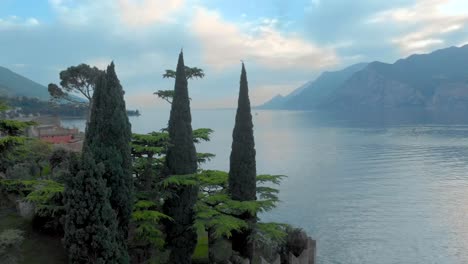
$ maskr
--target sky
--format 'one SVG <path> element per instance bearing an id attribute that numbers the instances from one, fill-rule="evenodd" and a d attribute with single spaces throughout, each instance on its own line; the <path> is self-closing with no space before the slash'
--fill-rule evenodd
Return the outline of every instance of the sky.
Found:
<path id="1" fill-rule="evenodd" d="M 241 67 L 241 60 L 245 61 L 252 105 L 259 105 L 277 94 L 285 95 L 325 71 L 338 70 L 355 63 L 377 61 L 390 63 L 416 53 L 426 53 L 437 49 L 468 44 L 468 0 L 237 0 L 0 0 L 0 65 L 12 70 L 44 85 L 59 82 L 59 72 L 70 66 L 85 63 L 104 69 L 113 60 L 115 64 L 117 73 L 126 93 L 126 101 L 129 108 L 168 107 L 166 103 L 152 94 L 156 90 L 173 88 L 173 80 L 161 78 L 165 69 L 175 69 L 179 51 L 183 48 L 186 65 L 204 69 L 206 75 L 204 79 L 190 80 L 189 85 L 193 108 L 217 108 L 232 107 L 236 105 Z"/>

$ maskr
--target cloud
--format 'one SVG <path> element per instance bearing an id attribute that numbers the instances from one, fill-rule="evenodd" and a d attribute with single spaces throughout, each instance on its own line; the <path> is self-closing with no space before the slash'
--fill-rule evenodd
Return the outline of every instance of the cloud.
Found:
<path id="1" fill-rule="evenodd" d="M 23 18 L 16 16 L 9 16 L 5 18 L 0 18 L 0 30 L 4 29 L 9 29 L 9 30 L 21 27 L 31 28 L 39 25 L 40 24 L 38 20 L 37 19 L 33 17 L 27 18 Z"/>
<path id="2" fill-rule="evenodd" d="M 117 13 L 116 2 L 109 0 L 101 0 L 97 1 L 89 0 L 49 0 L 49 3 L 52 9 L 57 15 L 58 20 L 65 25 L 76 27 L 82 27 L 92 25 L 98 27 L 115 23 L 115 14 Z"/>
<path id="3" fill-rule="evenodd" d="M 181 9 L 184 5 L 184 0 L 146 0 L 142 1 L 126 0 L 118 0 L 119 7 L 119 11 L 120 15 L 125 23 L 130 26 L 145 26 L 150 25 L 157 22 L 170 22 L 174 20 L 173 14 Z"/>
<path id="4" fill-rule="evenodd" d="M 114 27 L 118 23 L 134 30 L 136 28 L 142 28 L 160 23 L 167 23 L 175 21 L 174 15 L 184 7 L 185 0 L 101 0 L 97 1 L 91 0 L 49 0 L 50 5 L 57 14 L 62 22 L 69 25 L 78 26 L 88 25 L 92 24 L 96 25 Z"/>
<path id="5" fill-rule="evenodd" d="M 446 8 L 450 6 L 457 6 L 464 7 L 468 12 L 468 5 L 457 5 L 462 2 L 458 0 L 418 0 L 415 4 L 406 7 L 396 8 L 378 13 L 369 19 L 368 23 L 386 24 L 391 23 L 399 24 L 409 29 L 405 31 L 400 36 L 394 37 L 391 41 L 398 46 L 402 54 L 407 55 L 415 53 L 424 53 L 436 48 L 442 47 L 447 44 L 447 40 L 454 33 L 459 32 L 468 26 L 468 13 L 455 13 L 451 10 Z"/>
<path id="6" fill-rule="evenodd" d="M 275 29 L 276 20 L 263 20 L 261 24 L 253 28 L 251 32 L 246 32 L 242 31 L 240 26 L 226 21 L 222 19 L 221 15 L 217 12 L 198 7 L 195 12 L 191 27 L 202 48 L 204 61 L 216 69 L 223 69 L 230 66 L 238 64 L 240 59 L 254 61 L 269 68 L 276 69 L 294 68 L 319 69 L 325 68 L 339 63 L 339 59 L 334 50 L 329 47 L 322 47 L 310 42 L 307 42 L 296 34 L 284 34 Z"/>
<path id="7" fill-rule="evenodd" d="M 140 108 L 169 108 L 169 104 L 151 93 L 145 92 L 128 93 L 126 89 L 125 91 L 125 97 L 127 108 L 131 108 L 135 109 Z"/>

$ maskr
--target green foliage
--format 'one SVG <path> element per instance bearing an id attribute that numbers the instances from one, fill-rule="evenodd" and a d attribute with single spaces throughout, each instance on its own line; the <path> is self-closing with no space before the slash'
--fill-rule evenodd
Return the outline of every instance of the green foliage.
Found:
<path id="1" fill-rule="evenodd" d="M 209 240 L 208 235 L 204 232 L 199 232 L 198 237 L 198 242 L 196 247 L 192 256 L 193 263 L 196 264 L 204 264 L 209 263 L 208 261 L 209 247 Z"/>
<path id="2" fill-rule="evenodd" d="M 25 200 L 29 202 L 34 203 L 35 207 L 35 211 L 36 215 L 42 217 L 48 221 L 46 224 L 45 228 L 51 228 L 55 230 L 61 230 L 62 228 L 58 221 L 64 214 L 63 196 L 64 192 L 64 185 L 50 180 L 44 180 L 38 181 L 35 186 L 33 191 L 25 197 Z"/>
<path id="3" fill-rule="evenodd" d="M 187 66 L 183 66 L 185 67 L 185 76 L 187 80 L 194 78 L 198 79 L 199 78 L 203 78 L 205 75 L 203 70 L 199 68 L 195 67 L 192 68 Z M 171 104 L 175 94 L 175 90 L 159 90 L 153 93 L 155 94 L 155 95 Z M 163 74 L 163 78 L 176 78 L 176 71 L 172 70 L 165 70 L 167 71 Z"/>
<path id="4" fill-rule="evenodd" d="M 162 250 L 164 245 L 164 235 L 159 226 L 163 219 L 167 220 L 172 221 L 172 218 L 156 210 L 158 206 L 155 202 L 146 200 L 140 200 L 134 206 L 135 210 L 132 215 L 132 218 L 136 225 L 135 233 L 140 240 L 150 244 L 158 250 Z"/>
<path id="5" fill-rule="evenodd" d="M 64 185 L 60 183 L 50 180 L 15 180 L 9 179 L 7 180 L 0 180 L 0 191 L 19 195 L 25 199 L 23 200 L 33 203 L 35 206 L 35 213 L 42 217 L 51 218 L 55 218 L 63 214 L 63 209 L 64 211 L 62 200 L 63 199 Z"/>
<path id="6" fill-rule="evenodd" d="M 23 134 L 24 129 L 30 126 L 36 124 L 33 122 L 24 122 L 13 120 L 0 120 L 0 130 L 2 133 L 6 133 L 7 135 L 16 136 Z"/>
<path id="7" fill-rule="evenodd" d="M 289 225 L 280 223 L 256 223 L 253 227 L 253 232 L 250 239 L 254 241 L 258 250 L 260 254 L 268 260 L 272 261 L 276 259 L 278 253 L 282 254 L 284 252 L 287 236 L 287 231 L 290 227 Z"/>
<path id="8" fill-rule="evenodd" d="M 7 168 L 15 163 L 11 161 L 14 156 L 12 152 L 15 148 L 24 144 L 25 144 L 26 140 L 22 135 L 25 128 L 35 123 L 30 122 L 23 122 L 11 120 L 4 120 L 0 119 L 0 172 L 6 172 Z M 0 112 L 7 109 L 6 104 L 0 101 Z"/>
<path id="9" fill-rule="evenodd" d="M 46 176 L 43 173 L 48 171 L 46 169 L 49 165 L 49 159 L 52 152 L 51 144 L 40 140 L 31 138 L 27 138 L 22 145 L 19 145 L 10 151 L 9 155 L 6 158 L 10 164 L 14 164 L 14 167 L 6 170 L 7 177 L 12 178 L 18 178 L 29 179 Z M 19 167 L 24 167 L 28 172 L 22 177 L 16 177 L 18 176 L 15 171 Z"/>
<path id="10" fill-rule="evenodd" d="M 166 154 L 166 170 L 165 175 L 191 175 L 197 172 L 197 159 L 191 123 L 190 103 L 188 92 L 187 75 L 185 69 L 182 51 L 179 56 L 175 77 L 174 96 L 172 102 L 168 128 L 169 138 L 169 143 Z M 175 263 L 191 263 L 191 258 L 197 242 L 197 235 L 193 227 L 195 219 L 195 214 L 194 207 L 197 199 L 198 189 L 197 185 L 186 184 L 182 185 L 171 185 L 169 188 L 172 195 L 165 200 L 163 207 L 164 213 L 172 217 L 174 221 L 165 221 L 167 236 L 167 245 L 171 252 L 170 259 Z M 178 180 L 181 176 L 169 176 Z M 185 181 L 191 181 L 188 179 L 182 179 Z"/>
<path id="11" fill-rule="evenodd" d="M 8 108 L 9 108 L 7 104 L 2 101 L 0 101 L 0 112 L 2 112 L 8 110 Z"/>
<path id="12" fill-rule="evenodd" d="M 233 133 L 232 151 L 230 157 L 229 184 L 229 193 L 233 200 L 244 201 L 254 201 L 256 197 L 256 154 L 253 130 L 253 126 L 249 96 L 248 91 L 248 85 L 246 71 L 243 62 L 241 72 L 238 105 Z M 254 245 L 249 241 L 248 237 L 251 232 L 250 228 L 239 232 L 234 232 L 232 242 L 233 250 L 237 251 L 244 257 L 252 260 L 253 256 L 253 251 Z M 241 216 L 244 220 L 251 222 L 256 222 L 256 215 L 247 212 Z"/>
<path id="13" fill-rule="evenodd" d="M 247 212 L 251 215 L 255 215 L 260 212 L 268 211 L 274 208 L 279 200 L 277 196 L 278 190 L 270 187 L 258 186 L 259 200 L 249 201 L 240 201 L 232 200 L 230 196 L 227 192 L 228 180 L 229 176 L 227 172 L 214 170 L 205 170 L 200 172 L 192 177 L 196 176 L 200 189 L 199 198 L 196 205 L 197 217 L 197 226 L 205 228 L 207 230 L 213 230 L 215 238 L 223 236 L 226 237 L 231 237 L 234 232 L 239 232 L 248 228 L 253 228 L 249 222 L 244 220 L 241 216 Z M 265 175 L 261 175 L 257 180 L 263 184 L 269 184 L 278 183 L 284 176 Z"/>
<path id="14" fill-rule="evenodd" d="M 126 252 L 126 239 L 128 235 L 128 228 L 134 204 L 133 189 L 131 149 L 130 145 L 131 139 L 131 128 L 126 111 L 124 97 L 124 92 L 115 72 L 114 63 L 110 63 L 105 74 L 101 74 L 96 83 L 92 100 L 91 114 L 87 129 L 83 150 L 84 155 L 88 154 L 94 158 L 96 162 L 104 164 L 105 169 L 103 177 L 111 192 L 109 197 L 112 208 L 117 216 L 119 233 L 118 242 L 121 243 L 121 252 Z"/>
<path id="15" fill-rule="evenodd" d="M 3 179 L 5 180 L 0 180 L 0 189 L 5 192 L 9 193 L 18 194 L 24 197 L 26 196 L 34 190 L 35 185 L 37 185 L 39 181 L 37 180 L 23 180 Z"/>
<path id="16" fill-rule="evenodd" d="M 12 149 L 13 147 L 24 144 L 27 138 L 15 136 L 6 136 L 8 137 L 4 137 L 0 138 L 0 159 L 3 159 L 8 154 L 7 151 Z M 6 169 L 2 166 L 0 166 L 0 169 L 1 167 L 3 172 Z"/>
<path id="17" fill-rule="evenodd" d="M 169 136 L 167 132 L 154 132 L 147 134 L 133 134 L 132 137 L 131 148 L 132 146 L 132 154 L 136 157 L 149 156 L 151 157 L 155 155 L 160 156 L 164 154 L 166 150 L 169 140 Z"/>
<path id="18" fill-rule="evenodd" d="M 225 171 L 213 170 L 204 170 L 196 176 L 200 182 L 201 187 L 202 185 L 202 192 L 204 191 L 209 192 L 214 189 L 218 190 L 219 189 L 223 190 L 227 188 L 228 177 L 228 173 L 224 172 Z"/>
<path id="19" fill-rule="evenodd" d="M 174 96 L 174 90 L 159 90 L 153 93 L 156 95 L 160 98 L 171 104 L 172 104 L 172 100 Z"/>
<path id="20" fill-rule="evenodd" d="M 48 88 L 50 96 L 56 101 L 68 101 L 74 103 L 82 104 L 84 102 L 71 95 L 76 94 L 84 97 L 90 101 L 92 101 L 93 94 L 96 84 L 97 78 L 104 72 L 95 67 L 92 67 L 86 64 L 81 64 L 76 66 L 72 66 L 60 72 L 60 77 L 61 81 L 60 83 L 61 87 L 60 87 L 53 83 L 49 84 Z"/>
<path id="21" fill-rule="evenodd" d="M 89 153 L 84 153 L 82 166 L 75 163 L 71 164 L 69 181 L 67 182 L 65 192 L 65 208 L 66 214 L 64 220 L 64 244 L 68 251 L 70 263 L 128 263 L 128 256 L 123 252 L 119 242 L 118 225 L 115 213 L 111 206 L 109 199 L 110 193 L 110 188 L 106 187 L 106 183 L 103 177 L 105 170 L 105 166 L 101 163 L 97 165 Z"/>
<path id="22" fill-rule="evenodd" d="M 264 174 L 262 175 L 258 175 L 256 176 L 256 180 L 257 184 L 271 183 L 272 184 L 279 185 L 284 178 L 286 178 L 286 176 L 284 175 L 272 175 Z"/>
<path id="23" fill-rule="evenodd" d="M 197 177 L 196 179 L 196 174 L 188 174 L 186 175 L 172 175 L 165 179 L 161 181 L 161 185 L 165 188 L 169 188 L 171 186 L 197 186 L 198 184 Z"/>
<path id="24" fill-rule="evenodd" d="M 205 75 L 203 70 L 199 68 L 195 67 L 192 67 L 184 66 L 185 72 L 185 76 L 187 80 L 194 78 L 203 78 Z M 173 78 L 175 79 L 177 75 L 177 72 L 173 70 L 165 70 L 167 71 L 163 74 L 163 78 Z"/>
<path id="25" fill-rule="evenodd" d="M 153 223 L 157 223 L 161 220 L 164 219 L 171 220 L 172 218 L 160 212 L 152 210 L 138 210 L 133 213 L 132 216 L 135 221 L 148 221 Z"/>
<path id="26" fill-rule="evenodd" d="M 26 200 L 34 203 L 38 206 L 47 206 L 49 202 L 58 196 L 62 196 L 64 189 L 64 185 L 51 180 L 42 180 L 40 181 L 35 181 L 34 188 L 30 194 L 26 196 Z"/>
<path id="27" fill-rule="evenodd" d="M 229 186 L 229 192 L 233 199 L 243 201 L 252 200 L 256 200 L 256 164 L 255 155 L 256 155 L 254 139 L 252 118 L 249 98 L 247 78 L 244 65 L 242 62 L 242 68 L 238 104 L 233 135 L 232 149 L 230 157 Z"/>
<path id="28" fill-rule="evenodd" d="M 41 100 L 37 98 L 23 97 L 0 97 L 0 100 L 4 100 L 8 102 L 11 107 L 15 109 L 14 113 L 7 114 L 10 116 L 19 115 L 17 114 L 26 115 L 56 115 L 70 117 L 82 117 L 86 115 L 88 111 L 88 105 L 80 103 L 66 103 L 62 102 L 59 104 L 57 104 L 46 101 Z"/>
<path id="29" fill-rule="evenodd" d="M 215 132 L 211 129 L 207 128 L 201 128 L 193 131 L 193 137 L 194 143 L 199 143 L 202 141 L 209 141 L 212 133 Z"/>
<path id="30" fill-rule="evenodd" d="M 281 242 L 286 240 L 287 234 L 286 230 L 290 227 L 289 226 L 288 224 L 280 223 L 270 222 L 268 223 L 256 223 L 255 228 L 256 226 L 256 234 L 268 239 L 268 240 Z"/>

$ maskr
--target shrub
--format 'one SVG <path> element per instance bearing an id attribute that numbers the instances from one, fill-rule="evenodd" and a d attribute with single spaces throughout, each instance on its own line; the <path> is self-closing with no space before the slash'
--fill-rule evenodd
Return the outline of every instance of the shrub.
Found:
<path id="1" fill-rule="evenodd" d="M 0 233 L 0 263 L 8 264 L 12 264 L 17 262 L 19 248 L 23 241 L 24 240 L 23 231 L 16 229 L 8 229 Z"/>

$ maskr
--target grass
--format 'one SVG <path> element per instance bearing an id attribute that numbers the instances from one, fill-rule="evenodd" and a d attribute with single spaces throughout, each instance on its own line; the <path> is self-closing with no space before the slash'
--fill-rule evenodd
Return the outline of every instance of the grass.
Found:
<path id="1" fill-rule="evenodd" d="M 0 232 L 1 232 L 7 229 L 22 229 L 24 228 L 26 224 L 24 220 L 16 214 L 16 212 L 14 208 L 11 208 L 7 209 L 0 209 Z"/>
<path id="2" fill-rule="evenodd" d="M 34 231 L 31 226 L 31 223 L 25 220 L 17 214 L 15 208 L 11 208 L 7 209 L 0 209 L 0 232 L 7 229 L 19 229 L 25 231 L 25 239 L 20 248 L 21 256 L 20 260 L 17 264 L 58 264 L 67 263 L 67 260 L 65 252 L 62 246 L 60 237 L 53 237 Z"/>
<path id="3" fill-rule="evenodd" d="M 194 264 L 203 264 L 208 263 L 209 260 L 208 255 L 208 235 L 206 231 L 202 230 L 198 230 L 198 242 L 193 255 L 192 258 Z"/>
<path id="4" fill-rule="evenodd" d="M 21 250 L 22 254 L 21 259 L 18 264 L 41 264 L 45 263 L 50 264 L 58 264 L 67 263 L 67 258 L 59 237 L 48 236 L 32 230 L 31 223 L 20 217 L 16 212 L 15 208 L 10 208 L 8 209 L 0 209 L 0 232 L 7 229 L 19 229 L 25 231 L 25 239 L 21 246 Z M 194 264 L 207 264 L 209 259 L 208 256 L 208 236 L 206 231 L 202 230 L 198 230 L 198 242 L 192 258 Z"/>

